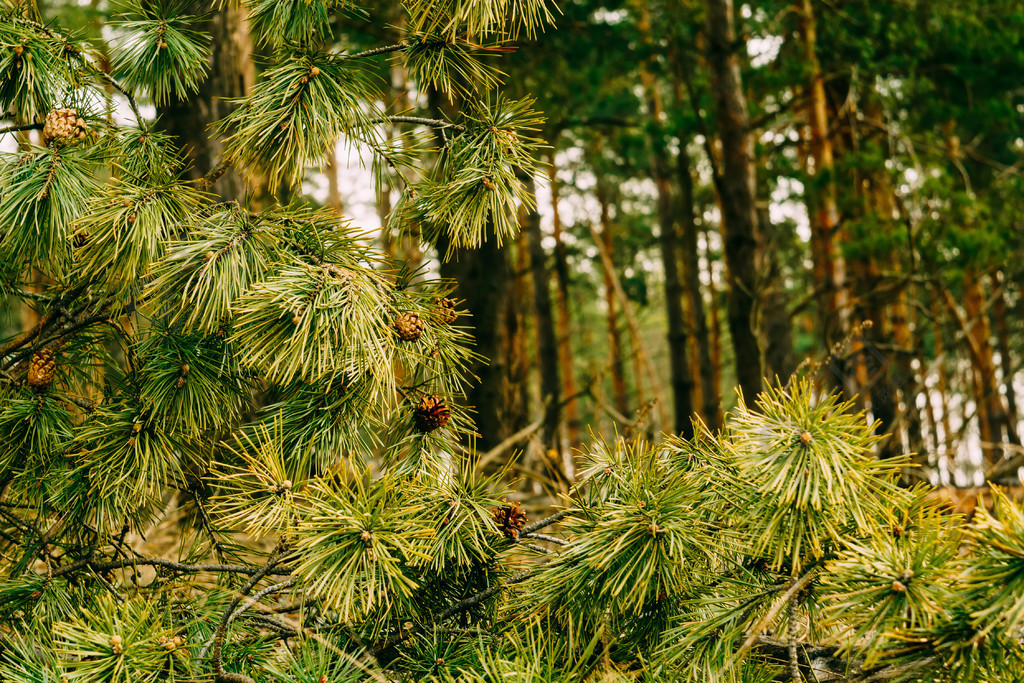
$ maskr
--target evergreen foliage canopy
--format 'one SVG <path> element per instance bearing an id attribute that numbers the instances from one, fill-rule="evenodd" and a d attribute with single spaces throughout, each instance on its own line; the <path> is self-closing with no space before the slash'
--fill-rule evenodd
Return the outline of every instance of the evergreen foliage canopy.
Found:
<path id="1" fill-rule="evenodd" d="M 45 129 L 49 117 L 60 115 L 83 133 L 25 141 L 0 160 L 0 286 L 6 309 L 31 308 L 37 322 L 0 342 L 0 680 L 10 683 L 180 681 L 522 680 L 770 681 L 780 677 L 863 680 L 990 681 L 1024 677 L 1024 511 L 999 493 L 995 510 L 968 524 L 940 513 L 924 491 L 895 485 L 904 460 L 876 461 L 865 417 L 801 379 L 738 407 L 717 434 L 698 423 L 692 440 L 672 438 L 656 447 L 624 438 L 590 447 L 581 479 L 551 516 L 531 522 L 511 496 L 508 468 L 487 477 L 478 472 L 462 397 L 474 355 L 467 330 L 451 316 L 450 283 L 415 280 L 329 211 L 296 201 L 283 205 L 217 201 L 207 181 L 187 182 L 183 152 L 142 115 L 136 101 L 160 104 L 186 96 L 203 82 L 210 42 L 178 2 L 157 0 L 117 8 L 109 74 L 92 44 L 26 6 L 6 6 L 0 18 L 0 107 L 15 123 L 3 133 Z M 346 2 L 246 2 L 269 60 L 254 91 L 220 125 L 226 158 L 274 189 L 299 185 L 341 138 L 374 154 L 377 178 L 408 180 L 391 221 L 441 245 L 472 246 L 514 235 L 516 209 L 533 202 L 520 179 L 537 171 L 539 117 L 529 99 L 513 101 L 493 93 L 502 75 L 484 58 L 510 36 L 535 36 L 554 11 L 539 0 L 406 3 L 408 40 L 361 54 L 337 46 L 329 30 L 332 11 L 359 12 Z M 382 111 L 368 64 L 381 54 L 403 61 L 419 87 L 459 95 L 464 107 L 451 121 Z M 174 542 L 163 555 L 145 555 L 127 543 L 162 519 L 176 510 Z M 383 124 L 411 125 L 408 146 L 384 139 Z M 129 124 L 103 115 L 122 100 L 133 113 Z"/>

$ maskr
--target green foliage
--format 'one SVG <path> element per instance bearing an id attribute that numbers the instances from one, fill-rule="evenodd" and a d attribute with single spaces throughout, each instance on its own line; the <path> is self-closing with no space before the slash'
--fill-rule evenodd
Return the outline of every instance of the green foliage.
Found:
<path id="1" fill-rule="evenodd" d="M 224 145 L 229 159 L 245 166 L 256 176 L 267 176 L 271 192 L 281 183 L 295 184 L 301 177 L 307 165 L 321 165 L 341 134 L 350 132 L 362 137 L 375 135 L 370 129 L 378 115 L 374 110 L 375 90 L 356 61 L 345 56 L 316 51 L 295 54 L 284 53 L 280 62 L 263 73 L 261 84 L 254 94 L 240 101 L 239 106 L 223 121 L 222 132 L 230 131 Z"/>
<path id="2" fill-rule="evenodd" d="M 393 216 L 411 218 L 424 223 L 422 228 L 427 235 L 435 238 L 447 230 L 451 248 L 480 246 L 492 231 L 499 244 L 518 232 L 515 210 L 520 204 L 533 207 L 533 200 L 519 181 L 519 174 L 534 175 L 539 167 L 534 153 L 543 145 L 539 139 L 525 136 L 526 132 L 536 131 L 542 121 L 532 108 L 533 100 L 528 98 L 516 101 L 503 99 L 481 105 L 478 110 L 464 114 L 453 136 L 441 152 L 439 161 L 432 174 L 404 194 Z"/>
<path id="3" fill-rule="evenodd" d="M 113 75 L 120 80 L 123 86 L 133 91 L 146 92 L 156 105 L 162 105 L 177 99 L 185 99 L 188 94 L 197 90 L 207 71 L 210 51 L 209 37 L 191 28 L 200 18 L 185 13 L 186 3 L 179 0 L 163 0 L 153 1 L 130 0 L 116 7 L 112 28 L 119 33 L 113 47 Z"/>
<path id="4" fill-rule="evenodd" d="M 408 1 L 403 42 L 359 52 L 331 33 L 336 13 L 366 14 L 348 2 L 247 2 L 265 62 L 256 86 L 218 126 L 227 163 L 248 172 L 253 193 L 227 202 L 207 193 L 213 179 L 187 180 L 186 154 L 138 110 L 137 95 L 162 107 L 202 88 L 211 40 L 178 2 L 130 3 L 115 13 L 110 74 L 86 38 L 24 6 L 4 11 L 0 25 L 0 106 L 18 128 L 35 130 L 54 107 L 77 107 L 91 133 L 78 140 L 18 141 L 18 151 L 0 158 L 0 263 L 7 320 L 25 323 L 0 333 L 0 679 L 14 683 L 72 681 L 257 680 L 706 680 L 760 683 L 781 678 L 780 647 L 823 648 L 853 675 L 964 682 L 1024 677 L 1020 643 L 1024 627 L 1024 511 L 1006 498 L 971 522 L 942 513 L 918 490 L 895 485 L 907 459 L 874 460 L 877 436 L 863 414 L 804 379 L 739 404 L 717 432 L 697 423 L 692 440 L 670 437 L 654 445 L 618 437 L 588 447 L 576 483 L 546 520 L 519 506 L 525 488 L 510 482 L 516 463 L 484 475 L 464 397 L 476 357 L 465 323 L 453 314 L 452 285 L 386 259 L 365 235 L 300 195 L 308 170 L 327 161 L 339 139 L 371 155 L 378 193 L 399 192 L 389 226 L 447 252 L 516 237 L 519 211 L 535 206 L 524 182 L 539 171 L 542 120 L 531 98 L 495 94 L 504 75 L 493 60 L 517 34 L 534 38 L 552 16 L 542 0 Z M 552 90 L 578 89 L 592 101 L 561 116 L 625 116 L 639 109 L 630 79 L 579 69 Z M 926 218 L 919 227 L 923 253 L 936 262 L 986 261 L 1007 238 L 1002 224 L 945 241 L 950 227 Z M 375 77 L 384 53 L 406 67 L 412 91 L 460 99 L 459 111 L 389 112 Z M 585 162 L 623 185 L 646 163 L 647 141 L 631 129 L 602 151 L 594 137 Z M 863 255 L 896 244 L 892 219 L 879 213 L 860 222 Z M 982 223 L 997 215 L 972 211 L 968 194 L 937 183 L 933 204 Z M 615 46 L 635 43 L 631 14 L 611 9 L 602 30 Z M 624 248 L 639 256 L 643 210 L 623 210 Z M 599 47 L 574 41 L 558 57 L 570 66 Z M 1014 183 L 1000 178 L 985 189 L 1011 197 Z M 113 113 L 126 101 L 136 120 L 125 126 Z M 629 288 L 642 300 L 646 284 L 638 275 Z M 976 44 L 975 28 L 950 36 Z M 588 18 L 597 8 L 585 3 L 570 8 Z M 864 163 L 882 174 L 887 158 Z M 1004 125 L 1013 116 L 992 104 Z"/>
<path id="5" fill-rule="evenodd" d="M 71 261 L 71 225 L 85 210 L 85 204 L 97 185 L 92 173 L 93 158 L 88 149 L 79 144 L 69 148 L 36 149 L 5 157 L 2 162 L 10 170 L 0 183 L 0 255 L 5 264 L 30 268 L 39 268 L 60 280 Z"/>

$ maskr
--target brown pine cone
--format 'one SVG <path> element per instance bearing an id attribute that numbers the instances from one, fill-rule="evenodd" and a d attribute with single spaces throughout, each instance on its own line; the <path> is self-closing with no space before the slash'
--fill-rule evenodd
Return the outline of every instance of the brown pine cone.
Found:
<path id="1" fill-rule="evenodd" d="M 520 502 L 515 502 L 492 510 L 492 516 L 501 531 L 509 538 L 516 540 L 519 538 L 520 531 L 524 527 L 527 520 L 526 514 Z M 507 503 L 507 500 L 503 499 L 501 501 Z"/>
<path id="2" fill-rule="evenodd" d="M 392 325 L 400 340 L 410 342 L 416 341 L 420 338 L 425 327 L 424 323 L 416 313 L 402 313 L 396 317 Z"/>
<path id="3" fill-rule="evenodd" d="M 419 432 L 428 433 L 447 425 L 450 419 L 450 409 L 441 398 L 435 396 L 423 397 L 414 410 L 414 423 Z"/>
<path id="4" fill-rule="evenodd" d="M 48 348 L 44 348 L 35 352 L 30 360 L 27 379 L 30 386 L 39 391 L 44 391 L 52 385 L 54 378 L 56 367 L 56 357 L 54 351 Z"/>
<path id="5" fill-rule="evenodd" d="M 64 145 L 85 137 L 88 131 L 85 121 L 77 115 L 77 111 L 73 109 L 54 109 L 47 114 L 43 130 L 43 142 L 47 147 L 52 144 Z"/>
<path id="6" fill-rule="evenodd" d="M 443 324 L 453 324 L 458 318 L 458 313 L 455 308 L 455 302 L 448 298 L 441 298 L 436 300 L 437 314 L 439 321 Z"/>

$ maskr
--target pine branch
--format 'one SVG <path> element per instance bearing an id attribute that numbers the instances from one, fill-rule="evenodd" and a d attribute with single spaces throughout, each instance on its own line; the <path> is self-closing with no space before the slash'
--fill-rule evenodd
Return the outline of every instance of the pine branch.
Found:
<path id="1" fill-rule="evenodd" d="M 230 169 L 231 164 L 228 159 L 222 160 L 213 168 L 201 178 L 196 181 L 196 185 L 199 190 L 205 192 L 211 190 L 214 184 Z"/>
<path id="2" fill-rule="evenodd" d="M 211 665 L 218 681 L 226 681 L 222 660 L 224 639 L 234 611 L 238 606 L 242 599 L 246 597 L 255 585 L 265 576 L 269 574 L 279 562 L 281 558 L 280 553 L 271 557 L 266 564 L 255 573 L 228 605 L 215 632 Z M 205 652 L 199 655 L 204 656 Z"/>
<path id="3" fill-rule="evenodd" d="M 139 110 L 134 96 L 117 81 L 76 47 L 64 36 L 56 33 L 43 24 L 34 20 L 18 16 L 6 16 L 6 20 L 32 26 L 49 37 L 64 42 L 66 49 L 81 60 L 83 64 L 100 77 L 105 83 L 119 92 L 125 97 L 140 129 L 145 127 L 145 121 Z"/>
<path id="4" fill-rule="evenodd" d="M 439 617 L 430 625 L 432 627 L 443 622 L 499 593 L 509 587 L 522 582 L 534 575 L 537 570 L 533 569 L 521 573 L 503 582 L 498 580 L 490 587 L 452 605 L 441 613 Z M 412 636 L 425 631 L 427 626 L 423 624 L 416 624 L 411 628 L 403 630 L 373 651 L 375 657 L 400 644 Z"/>
<path id="5" fill-rule="evenodd" d="M 349 55 L 342 55 L 340 59 L 350 60 L 351 59 L 358 59 L 400 51 L 408 48 L 408 44 L 404 42 L 400 43 L 376 48 Z"/>
<path id="6" fill-rule="evenodd" d="M 177 562 L 160 558 L 149 558 L 143 557 L 108 561 L 98 561 L 88 558 L 57 568 L 53 572 L 53 576 L 62 576 L 87 567 L 99 572 L 129 567 L 144 566 L 163 567 L 182 574 L 209 573 L 225 573 L 246 574 L 252 576 L 258 574 L 265 569 L 258 566 L 222 564 L 195 565 Z M 273 575 L 291 575 L 291 567 L 282 567 L 274 570 Z"/>
<path id="7" fill-rule="evenodd" d="M 732 660 L 733 664 L 739 663 L 750 650 L 766 627 L 775 619 L 784 607 L 788 606 L 790 599 L 811 584 L 818 574 L 817 569 L 812 569 L 799 579 L 793 582 L 789 588 L 762 618 L 750 630 L 750 634 L 746 640 L 733 656 Z"/>
<path id="8" fill-rule="evenodd" d="M 32 123 L 30 124 L 14 125 L 2 128 L 0 128 L 0 135 L 15 132 L 33 130 L 42 130 L 45 124 L 43 123 Z"/>
<path id="9" fill-rule="evenodd" d="M 529 535 L 559 521 L 572 514 L 579 511 L 577 508 L 568 508 L 546 518 L 525 526 L 520 532 L 521 535 Z"/>
<path id="10" fill-rule="evenodd" d="M 371 120 L 370 123 L 376 124 L 381 123 L 406 123 L 427 126 L 442 129 L 451 129 L 461 131 L 467 130 L 464 126 L 443 121 L 443 120 L 409 116 L 387 116 Z"/>

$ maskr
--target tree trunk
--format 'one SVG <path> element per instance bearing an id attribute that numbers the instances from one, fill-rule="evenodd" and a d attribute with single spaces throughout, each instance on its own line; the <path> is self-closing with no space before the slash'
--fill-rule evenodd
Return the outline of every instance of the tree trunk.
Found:
<path id="1" fill-rule="evenodd" d="M 723 424 L 724 409 L 721 399 L 722 375 L 722 331 L 720 313 L 720 295 L 715 283 L 715 268 L 711 257 L 710 236 L 708 230 L 702 230 L 705 247 L 704 255 L 707 266 L 709 300 L 710 304 L 709 311 L 711 321 L 710 344 L 710 355 L 712 371 L 712 384 L 715 394 L 719 399 L 716 403 L 714 412 L 707 415 L 707 424 L 712 429 L 716 429 Z"/>
<path id="2" fill-rule="evenodd" d="M 798 9 L 802 15 L 801 31 L 803 40 L 805 66 L 811 73 L 806 95 L 810 142 L 807 171 L 810 181 L 805 189 L 812 234 L 811 240 L 814 283 L 818 301 L 819 325 L 823 345 L 828 348 L 844 338 L 848 330 L 847 297 L 845 287 L 845 263 L 836 246 L 836 231 L 839 223 L 835 184 L 832 177 L 834 166 L 832 145 L 828 135 L 829 124 L 823 74 L 816 53 L 816 24 L 811 0 L 801 0 Z"/>
<path id="3" fill-rule="evenodd" d="M 493 239 L 474 249 L 456 249 L 449 260 L 440 264 L 440 276 L 454 280 L 457 284 L 455 296 L 465 300 L 465 307 L 469 312 L 476 344 L 475 349 L 485 360 L 471 362 L 468 372 L 480 379 L 467 390 L 467 403 L 475 409 L 474 421 L 480 437 L 477 442 L 478 449 L 485 451 L 499 443 L 509 432 L 504 420 L 505 385 L 509 370 L 509 341 L 506 337 L 507 312 L 510 302 L 511 273 L 505 250 L 498 247 Z M 443 255 L 448 252 L 448 245 L 442 238 L 437 246 L 438 252 Z"/>
<path id="4" fill-rule="evenodd" d="M 1005 413 L 1006 438 L 1008 442 L 1020 446 L 1021 440 L 1017 429 L 1018 411 L 1014 383 L 1015 374 L 1010 349 L 1010 340 L 1011 336 L 1007 314 L 1007 298 L 1005 274 L 997 269 L 993 276 L 995 286 L 998 290 L 993 305 L 993 320 L 996 331 L 997 347 L 999 352 L 1003 387 L 1005 392 L 1007 407 Z"/>
<path id="5" fill-rule="evenodd" d="M 654 176 L 658 192 L 658 207 L 660 230 L 660 243 L 661 259 L 664 272 L 664 285 L 665 301 L 668 320 L 668 350 L 672 391 L 674 402 L 674 430 L 686 439 L 691 438 L 693 434 L 692 422 L 694 381 L 690 371 L 688 344 L 689 332 L 683 309 L 684 286 L 679 267 L 678 249 L 680 241 L 676 226 L 666 162 L 660 153 L 656 153 Z"/>
<path id="6" fill-rule="evenodd" d="M 205 24 L 194 28 L 208 30 L 212 39 L 212 51 L 209 75 L 198 91 L 186 101 L 177 101 L 160 108 L 158 126 L 176 138 L 177 143 L 188 151 L 192 164 L 189 173 L 192 178 L 200 178 L 218 165 L 223 146 L 220 140 L 210 136 L 208 126 L 229 114 L 236 107 L 230 100 L 248 95 L 256 77 L 251 59 L 252 45 L 246 19 L 247 10 L 241 5 L 226 3 L 212 12 Z M 241 200 L 245 195 L 246 181 L 237 169 L 229 169 L 213 186 L 212 190 L 225 200 Z"/>
<path id="7" fill-rule="evenodd" d="M 541 442 L 545 448 L 560 451 L 558 435 L 560 416 L 561 386 L 559 371 L 558 351 L 549 286 L 549 277 L 546 254 L 542 242 L 541 217 L 536 208 L 528 209 L 524 207 L 525 229 L 528 238 L 533 289 L 534 318 L 537 342 L 536 348 L 540 375 L 541 398 L 544 404 L 544 425 L 541 431 Z M 536 186 L 534 177 L 525 177 L 524 182 L 531 195 L 535 194 Z"/>
<path id="8" fill-rule="evenodd" d="M 581 428 L 578 402 L 574 397 L 576 393 L 574 358 L 572 347 L 571 322 L 569 307 L 569 277 L 567 251 L 562 238 L 562 227 L 559 209 L 559 183 L 557 177 L 557 170 L 553 156 L 549 160 L 549 173 L 555 246 L 556 302 L 560 376 L 562 380 L 562 395 L 566 401 L 565 410 L 566 435 L 569 448 L 577 446 L 581 441 Z"/>
<path id="9" fill-rule="evenodd" d="M 765 208 L 759 211 L 759 224 L 765 239 L 766 281 L 762 315 L 765 350 L 765 371 L 770 381 L 784 387 L 796 368 L 792 334 L 792 324 L 788 306 L 789 298 L 787 294 L 776 247 L 776 230 Z"/>
<path id="10" fill-rule="evenodd" d="M 735 35 L 733 0 L 706 0 L 709 44 L 708 62 L 711 68 L 711 87 L 714 97 L 716 119 L 722 146 L 722 176 L 717 184 L 721 199 L 725 253 L 728 270 L 728 320 L 736 362 L 737 379 L 746 401 L 752 405 L 762 387 L 762 361 L 755 321 L 758 300 L 757 281 L 760 270 L 758 260 L 759 237 L 755 200 L 754 146 L 737 53 L 744 48 L 744 42 Z"/>
<path id="11" fill-rule="evenodd" d="M 658 85 L 648 63 L 653 58 L 650 11 L 647 0 L 639 0 L 639 14 L 637 29 L 643 44 L 652 56 L 641 62 L 639 71 L 647 105 L 648 131 L 647 138 L 651 162 L 650 172 L 657 192 L 657 207 L 660 235 L 659 239 L 664 278 L 664 290 L 668 327 L 668 345 L 669 369 L 674 408 L 673 423 L 675 432 L 688 439 L 693 435 L 692 423 L 694 382 L 689 361 L 689 331 L 683 307 L 684 288 L 679 266 L 679 239 L 672 193 L 671 172 L 665 144 L 662 122 L 664 112 Z"/>
<path id="12" fill-rule="evenodd" d="M 985 295 L 980 276 L 968 268 L 965 272 L 965 295 L 964 299 L 967 342 L 973 356 L 973 368 L 975 380 L 975 398 L 983 451 L 989 464 L 1000 459 L 1002 450 L 997 443 L 1002 441 L 1001 426 L 1004 421 L 1000 395 L 998 390 L 991 338 L 991 326 L 985 306 Z"/>
<path id="13" fill-rule="evenodd" d="M 607 314 L 610 364 L 613 394 L 616 410 L 624 416 L 629 410 L 623 363 L 621 336 L 618 324 L 617 302 L 614 284 L 614 272 L 605 267 L 602 271 Z M 613 254 L 608 199 L 600 181 L 598 183 L 597 196 L 601 209 L 601 234 L 595 238 L 596 245 L 602 253 Z"/>
<path id="14" fill-rule="evenodd" d="M 328 197 L 327 204 L 332 207 L 337 214 L 341 216 L 344 208 L 339 186 L 339 165 L 337 159 L 337 153 L 336 146 L 332 146 L 324 172 L 327 178 L 328 184 Z M 382 225 L 386 224 L 387 215 L 386 213 L 382 219 Z"/>

